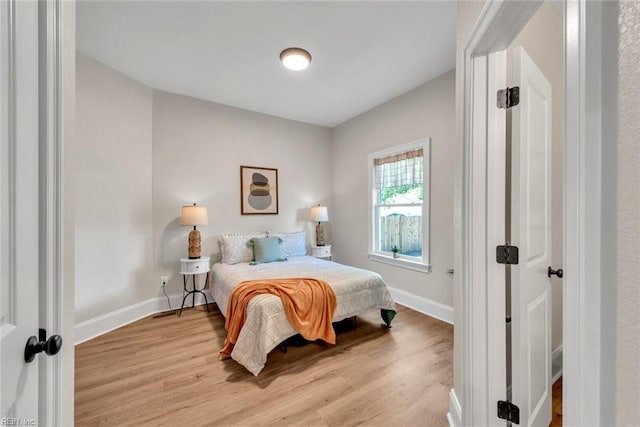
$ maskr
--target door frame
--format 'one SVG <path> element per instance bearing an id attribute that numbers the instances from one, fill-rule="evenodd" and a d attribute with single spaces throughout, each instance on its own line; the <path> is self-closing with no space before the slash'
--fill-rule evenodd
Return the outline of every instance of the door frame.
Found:
<path id="1" fill-rule="evenodd" d="M 602 232 L 602 199 L 603 177 L 615 172 L 615 166 L 603 161 L 602 118 L 609 113 L 602 111 L 602 92 L 616 88 L 601 64 L 605 29 L 617 35 L 617 23 L 611 19 L 603 20 L 603 8 L 600 3 L 583 0 L 568 0 L 564 5 L 564 72 L 565 94 L 564 165 L 564 199 L 563 362 L 563 421 L 569 425 L 599 425 L 604 416 L 608 418 L 602 396 L 614 396 L 614 384 L 601 380 L 604 371 L 610 371 L 611 353 L 601 358 L 603 330 L 601 314 L 602 273 L 610 268 L 601 247 L 610 244 Z M 504 377 L 496 373 L 496 361 L 505 356 L 496 352 L 491 340 L 496 340 L 495 327 L 504 327 L 503 321 L 492 315 L 505 300 L 497 297 L 500 286 L 490 287 L 489 272 L 495 262 L 489 239 L 497 221 L 485 214 L 493 207 L 486 191 L 493 164 L 491 155 L 476 159 L 473 152 L 483 147 L 485 152 L 491 149 L 488 134 L 497 119 L 487 111 L 490 80 L 486 67 L 474 67 L 479 58 L 486 58 L 489 53 L 506 49 L 542 3 L 499 0 L 485 4 L 463 50 L 463 96 L 460 221 L 457 239 L 461 252 L 456 271 L 460 271 L 455 296 L 457 345 L 454 354 L 455 383 L 450 395 L 449 423 L 454 426 L 482 424 L 499 425 L 504 422 L 496 419 L 496 395 L 504 392 Z M 484 213 L 485 221 L 476 219 Z"/>
<path id="2" fill-rule="evenodd" d="M 49 0 L 39 3 L 39 31 L 40 35 L 39 60 L 39 121 L 40 143 L 39 151 L 40 191 L 39 225 L 41 242 L 39 251 L 40 267 L 40 286 L 39 295 L 40 327 L 46 328 L 48 335 L 58 334 L 62 335 L 65 330 L 63 322 L 63 290 L 64 286 L 63 273 L 64 257 L 68 255 L 63 252 L 63 221 L 64 217 L 63 170 L 64 91 L 63 78 L 64 52 L 63 30 L 64 26 L 63 15 L 64 0 Z M 40 357 L 39 366 L 39 420 L 42 425 L 63 425 L 63 376 L 64 356 L 69 353 L 63 350 L 55 357 Z M 63 346 L 73 346 L 73 337 L 63 335 Z"/>

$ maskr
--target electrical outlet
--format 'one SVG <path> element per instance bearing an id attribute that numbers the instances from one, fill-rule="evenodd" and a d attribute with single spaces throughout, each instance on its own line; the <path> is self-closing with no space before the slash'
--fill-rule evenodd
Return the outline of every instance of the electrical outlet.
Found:
<path id="1" fill-rule="evenodd" d="M 162 276 L 160 277 L 161 287 L 165 288 L 164 287 L 167 285 L 168 281 L 168 276 Z"/>

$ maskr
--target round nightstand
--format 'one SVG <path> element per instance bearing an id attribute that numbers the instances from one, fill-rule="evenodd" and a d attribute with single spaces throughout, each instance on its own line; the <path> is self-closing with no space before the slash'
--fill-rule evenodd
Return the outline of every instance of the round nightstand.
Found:
<path id="1" fill-rule="evenodd" d="M 195 307 L 195 294 L 200 293 L 204 298 L 207 311 L 209 311 L 207 296 L 203 291 L 208 285 L 209 281 L 210 261 L 210 257 L 200 257 L 202 258 L 192 259 L 186 258 L 180 259 L 181 267 L 180 275 L 183 275 L 183 288 L 185 293 L 178 316 L 180 316 L 189 295 L 192 295 L 192 308 Z M 199 290 L 196 286 L 196 276 L 200 274 L 206 274 L 205 284 L 203 288 Z M 190 291 L 187 287 L 187 277 L 192 276 L 192 288 Z"/>
<path id="2" fill-rule="evenodd" d="M 318 258 L 331 260 L 331 245 L 326 245 L 322 246 L 312 245 L 311 248 L 311 255 L 314 257 Z"/>

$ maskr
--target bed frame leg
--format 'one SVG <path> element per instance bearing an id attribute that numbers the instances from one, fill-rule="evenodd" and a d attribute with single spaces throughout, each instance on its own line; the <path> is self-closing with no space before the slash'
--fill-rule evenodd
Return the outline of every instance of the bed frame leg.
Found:
<path id="1" fill-rule="evenodd" d="M 396 314 L 396 312 L 392 310 L 380 309 L 381 316 L 387 327 L 387 328 L 391 328 L 391 323 Z"/>

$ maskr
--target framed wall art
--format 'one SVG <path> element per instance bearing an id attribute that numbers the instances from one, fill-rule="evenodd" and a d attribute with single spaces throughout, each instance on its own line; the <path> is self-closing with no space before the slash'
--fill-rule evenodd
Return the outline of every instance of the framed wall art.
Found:
<path id="1" fill-rule="evenodd" d="M 264 214 L 278 214 L 278 169 L 270 168 L 247 166 L 240 166 L 241 190 L 241 215 Z"/>

